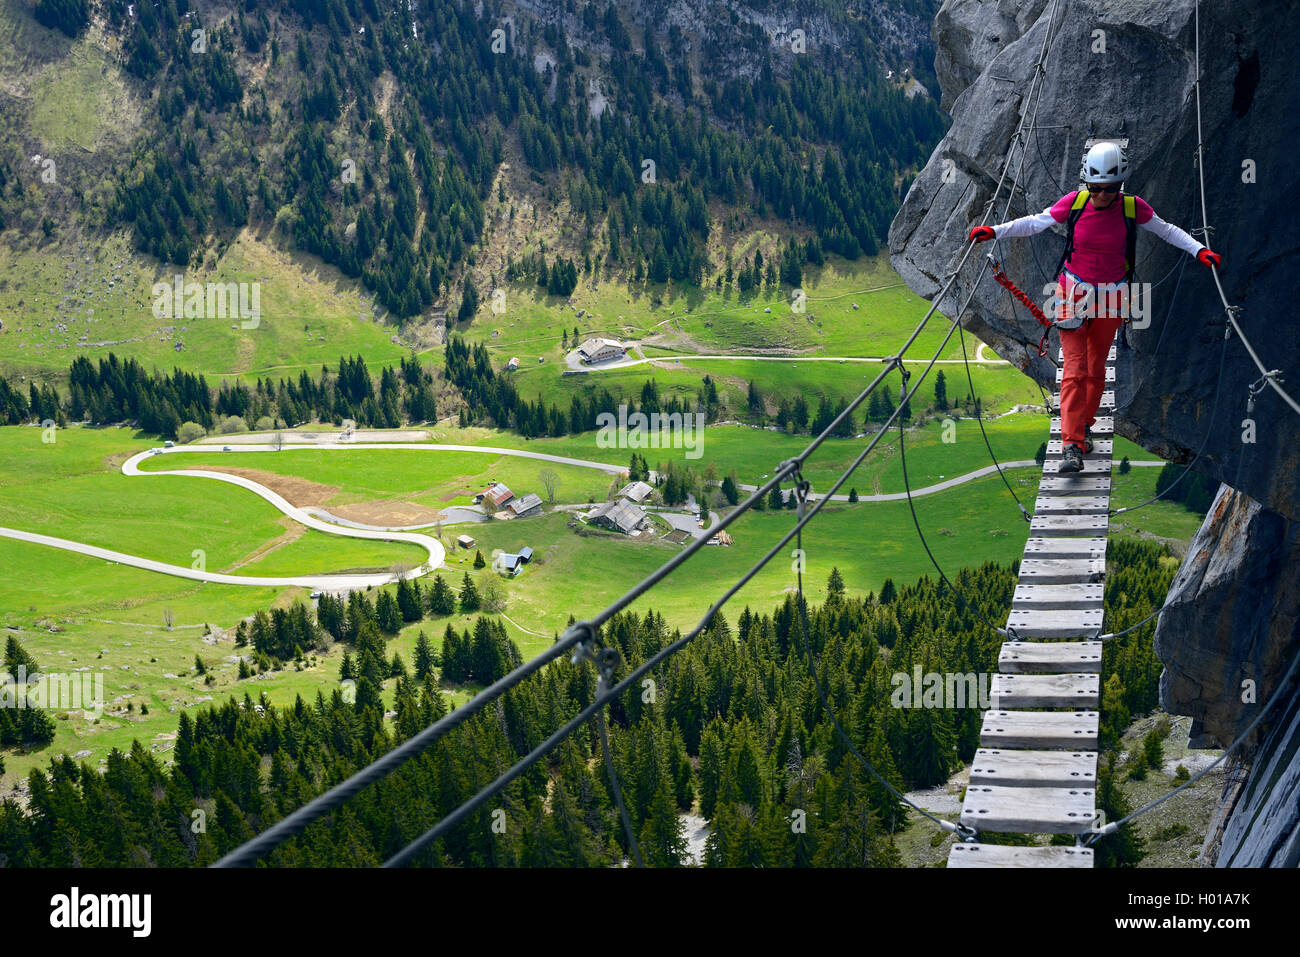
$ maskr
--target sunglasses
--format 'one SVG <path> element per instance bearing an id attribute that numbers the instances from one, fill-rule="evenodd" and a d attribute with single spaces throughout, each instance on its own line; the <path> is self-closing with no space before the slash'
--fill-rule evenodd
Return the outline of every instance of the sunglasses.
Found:
<path id="1" fill-rule="evenodd" d="M 1097 194 L 1112 194 L 1120 192 L 1120 186 L 1115 184 L 1108 185 L 1093 185 L 1089 186 L 1090 192 Z"/>

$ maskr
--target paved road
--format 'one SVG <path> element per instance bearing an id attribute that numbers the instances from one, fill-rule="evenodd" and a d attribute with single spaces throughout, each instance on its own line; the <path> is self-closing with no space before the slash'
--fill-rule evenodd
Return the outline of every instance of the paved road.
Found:
<path id="1" fill-rule="evenodd" d="M 926 487 L 914 489 L 910 492 L 912 498 L 937 493 L 996 472 L 999 466 L 991 465 Z M 882 502 L 904 500 L 908 499 L 908 492 L 904 492 L 873 495 L 858 495 L 858 502 Z M 1042 468 L 1035 460 L 1013 460 L 999 463 L 1002 469 L 1029 467 Z M 1130 465 L 1137 467 L 1162 467 L 1167 463 L 1159 460 L 1130 461 Z M 737 483 L 739 489 L 752 492 L 760 486 Z M 830 497 L 832 501 L 848 501 L 848 494 L 837 494 Z M 826 497 L 815 493 L 809 493 L 809 500 L 814 501 Z M 784 501 L 791 490 L 784 490 L 782 495 Z"/>
<path id="2" fill-rule="evenodd" d="M 577 362 L 576 351 L 566 356 L 566 367 L 590 372 L 626 368 L 652 362 L 708 360 L 798 362 L 862 363 L 880 364 L 889 361 L 890 357 L 789 356 L 700 354 L 691 353 L 653 356 L 648 358 L 611 360 L 593 364 L 582 364 Z M 1009 365 L 1010 361 L 1001 359 L 981 359 L 976 357 L 969 360 L 971 364 L 992 365 Z M 965 364 L 967 360 L 941 360 L 935 360 L 935 364 Z"/>

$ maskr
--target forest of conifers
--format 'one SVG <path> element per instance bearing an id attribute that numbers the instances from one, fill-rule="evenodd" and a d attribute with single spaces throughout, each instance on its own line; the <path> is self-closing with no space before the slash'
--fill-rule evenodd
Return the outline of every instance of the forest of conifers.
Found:
<path id="1" fill-rule="evenodd" d="M 251 694 L 181 716 L 171 765 L 138 741 L 130 753 L 112 752 L 103 773 L 63 755 L 32 775 L 29 806 L 0 802 L 0 843 L 11 866 L 183 866 L 207 864 L 446 713 L 441 657 L 424 641 L 413 671 L 385 656 L 385 630 L 451 609 L 446 593 L 434 612 L 429 587 L 372 604 L 363 596 L 325 606 L 324 621 L 281 612 L 240 637 L 264 648 L 346 641 L 355 696 L 338 691 L 286 707 L 259 707 Z M 724 866 L 891 866 L 902 862 L 893 838 L 912 818 L 870 777 L 838 736 L 812 682 L 798 601 L 791 595 L 769 612 L 740 611 L 733 623 L 720 613 L 698 637 L 653 672 L 653 693 L 628 693 L 610 706 L 611 740 L 631 821 L 647 863 L 668 867 L 688 862 L 679 812 L 695 807 L 712 824 L 703 863 Z M 980 709 L 899 708 L 891 705 L 895 672 L 995 672 L 1000 637 L 978 622 L 965 600 L 988 619 L 1006 614 L 1017 570 L 987 563 L 952 576 L 961 599 L 928 577 L 899 589 L 888 579 L 879 595 L 851 598 L 837 569 L 830 574 L 827 601 L 807 610 L 816 674 L 840 723 L 860 754 L 899 790 L 938 785 L 975 753 Z M 485 785 L 594 698 L 596 675 L 563 659 L 516 687 L 416 758 L 271 854 L 271 865 L 359 866 L 384 861 Z M 577 866 L 613 864 L 630 852 L 614 809 L 594 730 L 588 725 L 421 857 L 419 863 L 501 866 Z M 1098 805 L 1115 821 L 1125 812 L 1111 761 L 1128 718 L 1156 707 L 1159 670 L 1148 625 L 1105 645 Z M 1110 544 L 1105 596 L 1111 631 L 1135 624 L 1163 602 L 1173 572 L 1159 562 L 1164 547 L 1118 538 Z M 601 640 L 620 650 L 623 675 L 675 638 L 661 617 L 651 612 L 617 614 L 600 629 Z M 489 679 L 518 655 L 489 615 L 448 644 L 462 676 L 479 666 Z M 1143 850 L 1128 826 L 1097 844 L 1099 866 L 1133 864 Z M 393 689 L 397 718 L 386 722 L 378 686 Z M 195 809 L 204 810 L 204 829 L 194 829 Z"/>

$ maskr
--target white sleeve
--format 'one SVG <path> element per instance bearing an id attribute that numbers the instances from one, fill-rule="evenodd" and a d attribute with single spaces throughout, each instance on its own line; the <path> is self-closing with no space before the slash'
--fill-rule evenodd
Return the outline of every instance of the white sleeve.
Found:
<path id="1" fill-rule="evenodd" d="M 1194 256 L 1205 246 L 1179 227 L 1165 221 L 1153 213 L 1151 218 L 1147 223 L 1140 224 L 1141 228 L 1151 231 L 1162 240 L 1183 250 Z"/>
<path id="2" fill-rule="evenodd" d="M 1052 216 L 1049 207 L 1041 212 L 993 226 L 996 238 L 1001 239 L 1034 235 L 1047 229 L 1057 222 Z"/>

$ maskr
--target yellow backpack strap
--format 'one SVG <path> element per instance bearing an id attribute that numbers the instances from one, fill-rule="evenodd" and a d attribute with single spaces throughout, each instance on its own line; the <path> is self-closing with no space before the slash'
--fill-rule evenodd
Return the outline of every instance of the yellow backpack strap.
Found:
<path id="1" fill-rule="evenodd" d="M 1126 222 L 1126 254 L 1125 258 L 1126 278 L 1131 277 L 1134 264 L 1136 245 L 1136 197 L 1131 195 L 1123 195 L 1123 210 Z"/>
<path id="2" fill-rule="evenodd" d="M 1077 194 L 1072 206 L 1072 210 L 1078 210 L 1083 208 L 1087 201 L 1090 195 L 1088 189 L 1080 189 Z"/>

